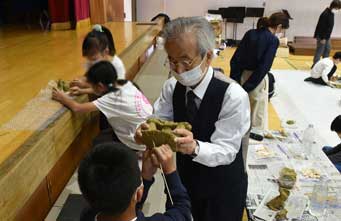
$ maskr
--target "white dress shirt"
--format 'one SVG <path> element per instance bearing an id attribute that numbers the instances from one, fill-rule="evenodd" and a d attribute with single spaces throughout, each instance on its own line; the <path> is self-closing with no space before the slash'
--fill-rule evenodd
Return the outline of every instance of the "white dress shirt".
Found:
<path id="1" fill-rule="evenodd" d="M 316 63 L 311 71 L 311 77 L 317 79 L 321 77 L 325 83 L 327 83 L 329 82 L 328 75 L 334 66 L 334 63 L 332 59 L 330 58 L 323 58 L 323 59 Z"/>
<path id="2" fill-rule="evenodd" d="M 250 107 L 248 95 L 242 88 L 240 85 L 234 82 L 229 82 L 230 84 L 225 93 L 222 107 L 215 125 L 216 129 L 211 136 L 211 142 L 203 142 L 198 139 L 199 151 L 197 155 L 193 160 L 194 161 L 210 167 L 215 167 L 221 165 L 227 165 L 232 163 L 240 149 L 242 137 L 246 134 L 250 127 Z M 177 80 L 173 77 L 165 82 L 160 96 L 154 104 L 154 115 L 155 117 L 167 120 L 173 120 L 173 94 Z M 199 108 L 205 93 L 213 76 L 213 68 L 210 66 L 203 80 L 193 91 L 197 97 L 195 101 L 198 107 Z M 214 74 L 219 79 L 223 78 L 223 80 L 228 81 L 228 78 L 219 74 Z M 192 90 L 191 88 L 187 87 L 187 91 Z"/>

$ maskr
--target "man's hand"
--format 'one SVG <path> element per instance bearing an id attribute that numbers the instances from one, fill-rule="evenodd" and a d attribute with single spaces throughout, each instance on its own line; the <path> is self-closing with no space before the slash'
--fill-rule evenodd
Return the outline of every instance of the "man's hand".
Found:
<path id="1" fill-rule="evenodd" d="M 135 142 L 138 144 L 142 144 L 142 130 L 146 130 L 149 129 L 149 125 L 146 123 L 142 123 L 137 129 L 135 133 L 134 139 L 135 137 Z"/>
<path id="2" fill-rule="evenodd" d="M 175 129 L 173 132 L 180 136 L 176 138 L 175 141 L 176 142 L 178 151 L 184 154 L 191 155 L 195 153 L 195 150 L 197 146 L 197 143 L 195 139 L 193 139 L 193 134 L 191 131 L 184 129 Z"/>
<path id="3" fill-rule="evenodd" d="M 68 98 L 66 94 L 58 89 L 57 88 L 53 88 L 52 93 L 52 99 L 53 99 L 62 103 L 64 102 L 64 100 Z"/>

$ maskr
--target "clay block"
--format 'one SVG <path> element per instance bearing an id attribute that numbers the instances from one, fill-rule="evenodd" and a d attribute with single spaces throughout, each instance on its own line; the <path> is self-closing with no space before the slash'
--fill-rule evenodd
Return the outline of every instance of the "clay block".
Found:
<path id="1" fill-rule="evenodd" d="M 164 144 L 168 144 L 175 153 L 177 150 L 175 139 L 177 136 L 173 131 L 174 129 L 178 129 L 182 128 L 184 129 L 191 130 L 192 128 L 190 124 L 186 122 L 176 122 L 160 120 L 161 119 L 159 119 L 152 118 L 147 120 L 147 124 L 149 125 L 149 129 L 147 130 L 142 130 L 142 142 L 148 147 L 146 148 L 151 148 L 160 146 Z"/>
<path id="2" fill-rule="evenodd" d="M 67 92 L 69 91 L 70 86 L 69 82 L 67 82 L 63 80 L 59 79 L 57 82 L 57 88 L 62 91 Z"/>
<path id="3" fill-rule="evenodd" d="M 283 221 L 288 219 L 287 216 L 288 211 L 285 209 L 280 210 L 276 215 L 275 218 L 276 221 Z"/>
<path id="4" fill-rule="evenodd" d="M 277 211 L 284 209 L 284 206 L 285 202 L 289 196 L 290 194 L 289 190 L 284 188 L 279 187 L 281 188 L 279 188 L 280 195 L 275 197 L 266 204 L 268 208 L 272 210 Z"/>
<path id="5" fill-rule="evenodd" d="M 285 167 L 280 171 L 279 184 L 279 186 L 284 188 L 291 189 L 295 185 L 296 181 L 297 174 L 296 174 L 295 170 Z"/>

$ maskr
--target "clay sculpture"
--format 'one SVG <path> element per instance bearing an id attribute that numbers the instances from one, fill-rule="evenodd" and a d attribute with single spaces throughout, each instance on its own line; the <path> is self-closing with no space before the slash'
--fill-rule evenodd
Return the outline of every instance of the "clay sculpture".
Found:
<path id="1" fill-rule="evenodd" d="M 279 184 L 279 186 L 284 188 L 291 189 L 292 189 L 295 184 L 297 175 L 295 171 L 295 170 L 285 167 L 280 171 Z"/>
<path id="2" fill-rule="evenodd" d="M 289 196 L 290 193 L 288 189 L 283 188 L 279 187 L 279 189 L 280 195 L 277 196 L 271 200 L 266 204 L 268 208 L 272 210 L 277 211 L 284 209 L 284 206 L 285 202 Z"/>
<path id="3" fill-rule="evenodd" d="M 64 92 L 68 92 L 70 87 L 69 84 L 70 83 L 63 80 L 59 79 L 57 82 L 57 88 L 60 90 Z"/>
<path id="4" fill-rule="evenodd" d="M 146 145 L 148 149 L 149 148 L 152 148 L 160 146 L 164 144 L 168 144 L 175 153 L 177 150 L 175 139 L 175 138 L 179 136 L 173 132 L 174 129 L 178 129 L 183 128 L 191 131 L 192 127 L 189 123 L 185 122 L 176 122 L 160 120 L 161 119 L 150 118 L 152 119 L 148 119 L 146 123 L 150 126 L 147 130 L 142 130 L 142 143 Z"/>

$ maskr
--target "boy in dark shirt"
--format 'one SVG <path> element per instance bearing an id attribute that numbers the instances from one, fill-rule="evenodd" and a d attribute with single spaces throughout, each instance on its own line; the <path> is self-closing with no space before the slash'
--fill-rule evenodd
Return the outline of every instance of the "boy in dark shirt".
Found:
<path id="1" fill-rule="evenodd" d="M 183 186 L 177 173 L 172 151 L 167 145 L 148 150 L 144 153 L 142 171 L 139 169 L 136 153 L 123 144 L 119 143 L 107 143 L 96 146 L 83 160 L 80 165 L 78 172 L 78 182 L 84 197 L 88 202 L 91 208 L 84 210 L 80 219 L 82 221 L 137 221 L 147 220 L 168 221 L 174 220 L 181 221 L 191 221 L 191 207 L 188 194 Z M 167 194 L 166 212 L 154 214 L 150 217 L 145 217 L 141 210 L 144 202 L 147 197 L 148 191 L 154 181 L 153 177 L 160 165 L 162 166 L 169 188 L 173 201 L 172 205 L 168 195 Z"/>
<path id="2" fill-rule="evenodd" d="M 338 170 L 340 173 L 341 171 L 341 143 L 334 147 L 335 148 L 327 146 L 323 147 L 323 150 L 330 160 L 335 166 Z M 336 132 L 339 137 L 341 138 L 341 115 L 338 115 L 333 121 L 331 125 L 331 130 Z"/>

